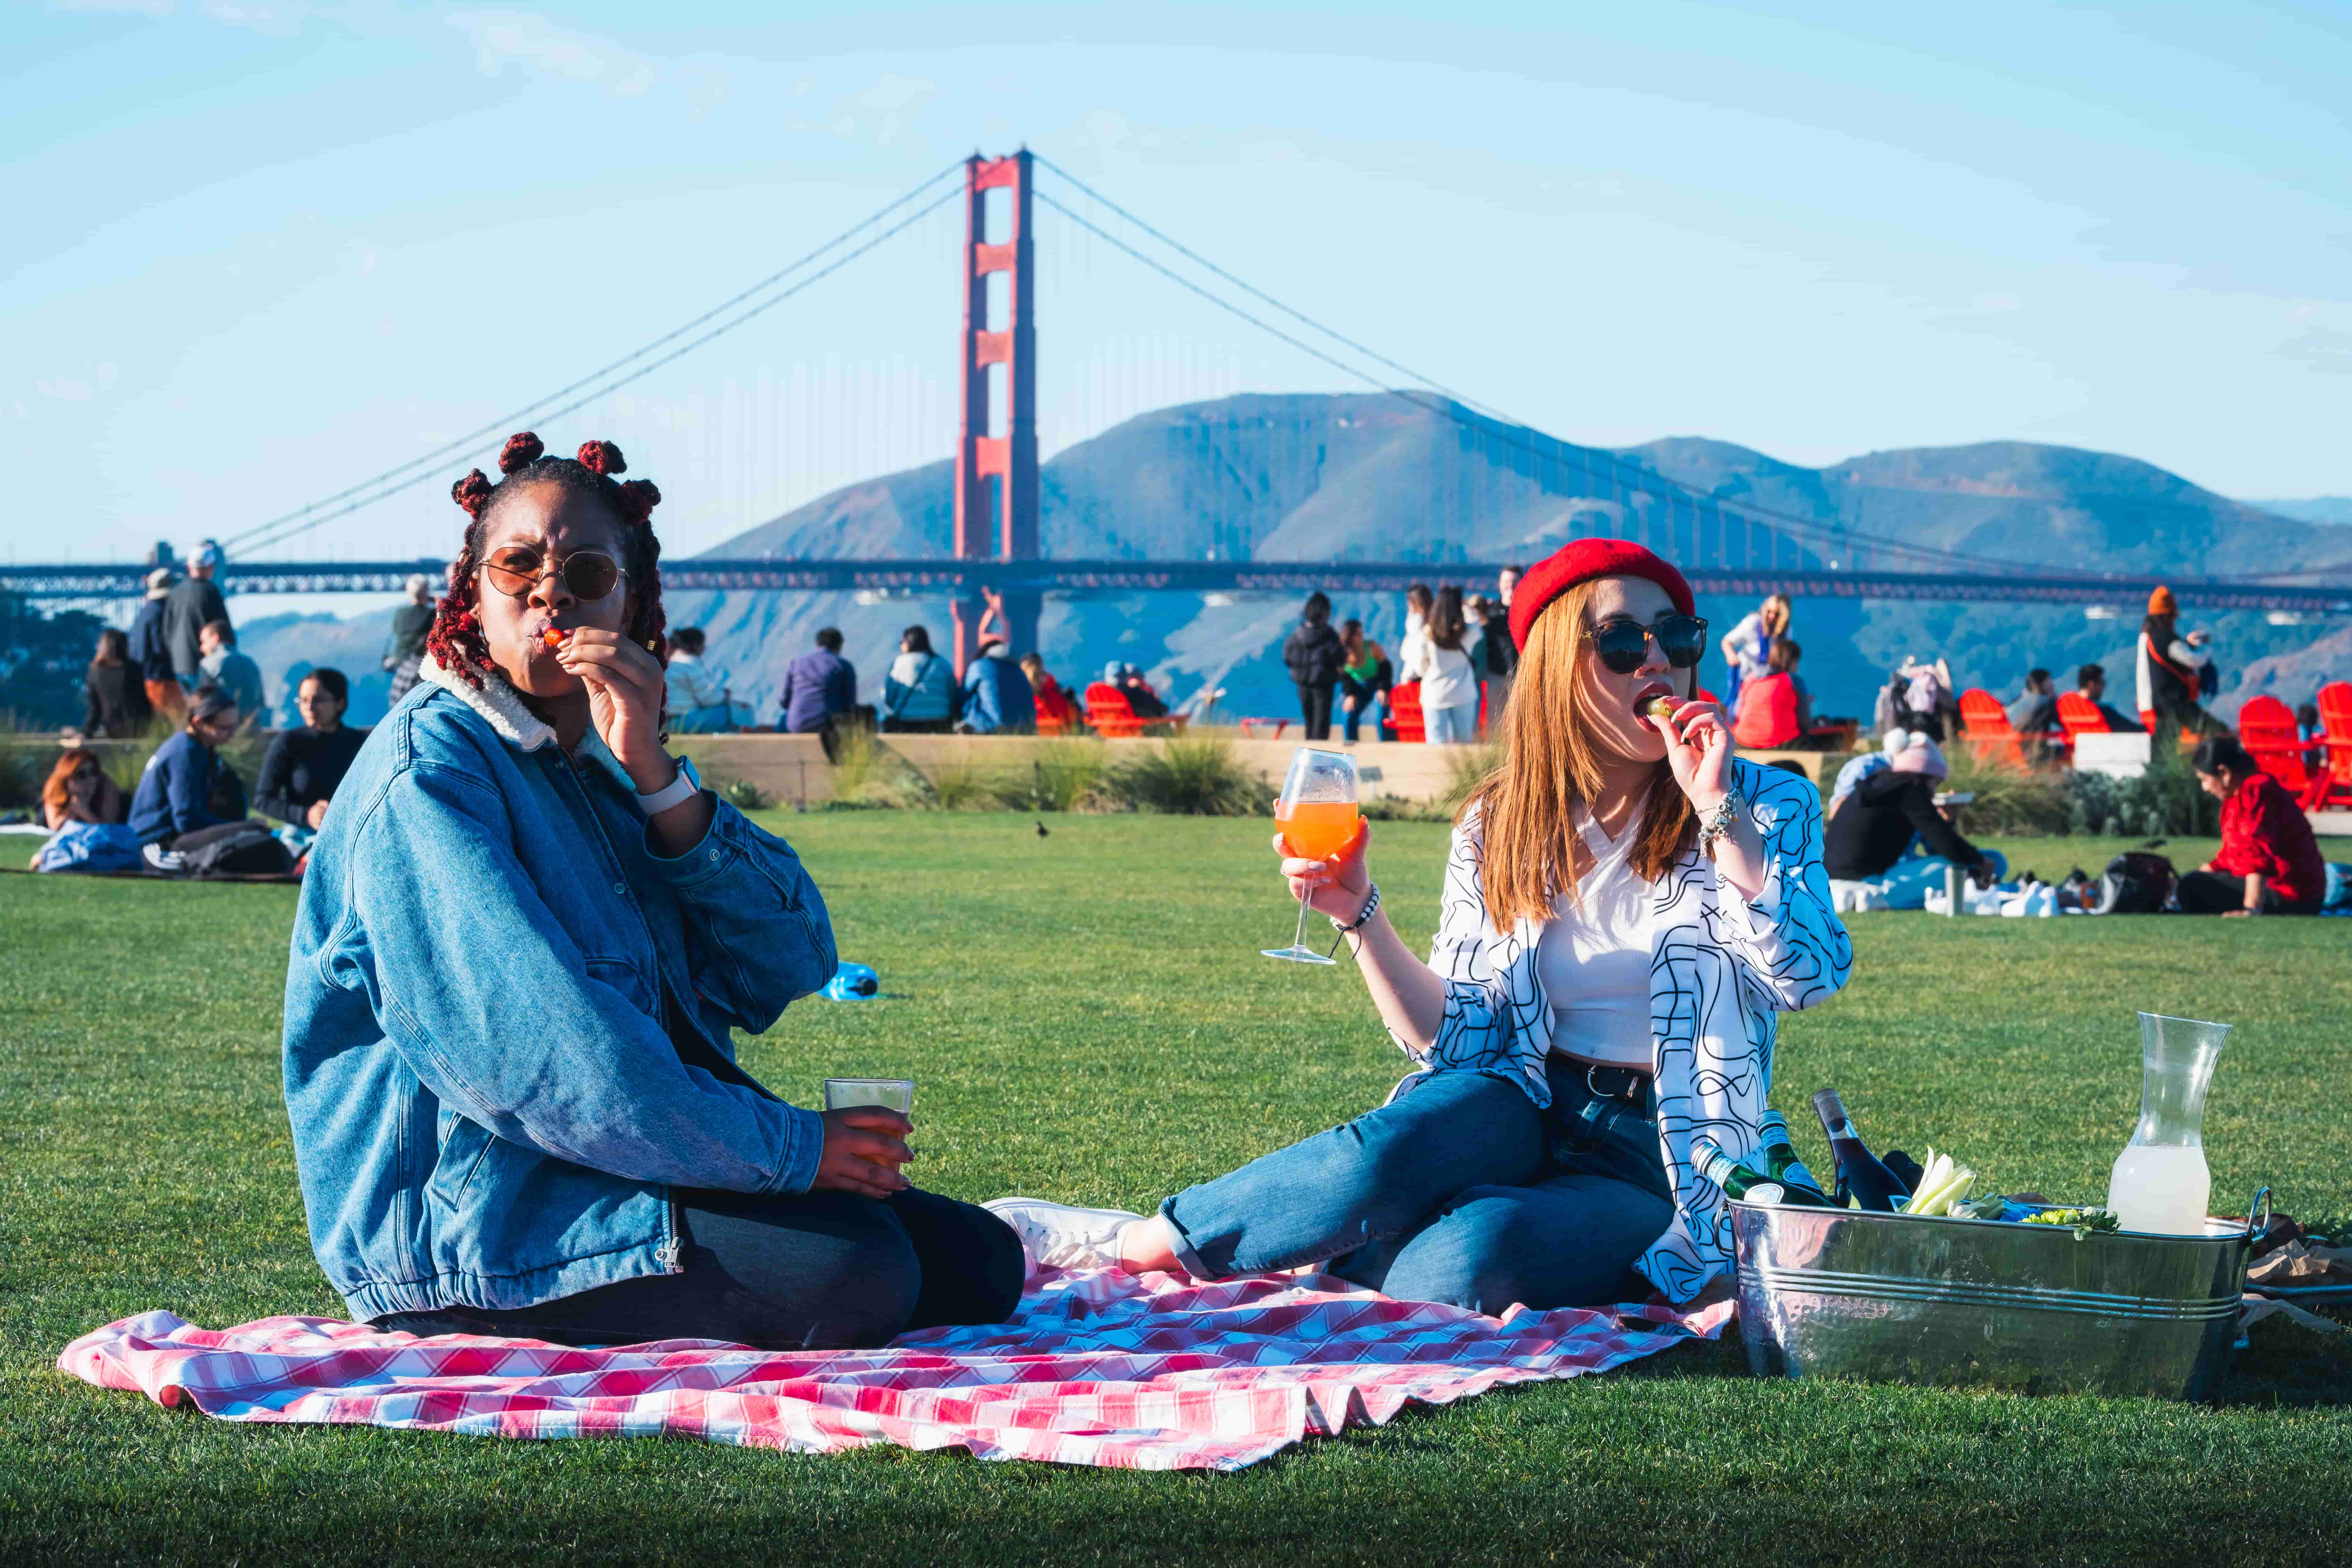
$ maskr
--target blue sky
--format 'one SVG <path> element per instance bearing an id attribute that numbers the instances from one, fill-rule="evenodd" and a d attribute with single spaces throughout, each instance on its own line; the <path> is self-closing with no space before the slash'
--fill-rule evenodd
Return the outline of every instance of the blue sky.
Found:
<path id="1" fill-rule="evenodd" d="M 2241 497 L 2352 493 L 2351 6 L 1789 6 L 1761 12 L 1686 5 L 980 7 L 582 5 L 546 10 L 289 0 L 67 0 L 0 17 L 0 440 L 14 497 L 0 534 L 16 559 L 137 557 L 154 538 L 235 533 L 494 418 L 693 316 L 973 150 L 1027 144 L 1217 261 L 1398 360 L 1566 438 L 1605 444 L 1705 434 L 1810 464 L 1888 447 L 2020 437 L 2131 453 Z M 947 455 L 958 307 L 950 208 L 745 328 L 541 432 L 559 447 L 608 435 L 665 488 L 664 537 L 694 551 L 859 475 Z M 1237 390 L 1355 387 L 1041 213 L 1041 419 L 1052 447 L 1157 404 Z M 355 557 L 445 552 L 455 534 L 437 480 L 320 530 L 289 552 Z"/>

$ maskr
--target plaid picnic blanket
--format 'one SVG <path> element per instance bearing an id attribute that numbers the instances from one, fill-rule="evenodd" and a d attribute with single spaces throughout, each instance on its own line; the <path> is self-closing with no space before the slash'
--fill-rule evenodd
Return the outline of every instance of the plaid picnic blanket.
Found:
<path id="1" fill-rule="evenodd" d="M 1733 1311 L 1728 1296 L 1682 1309 L 1662 1303 L 1536 1312 L 1516 1308 L 1500 1321 L 1448 1306 L 1397 1300 L 1324 1275 L 1269 1275 L 1204 1283 L 1179 1275 L 1047 1270 L 1032 1281 L 1010 1323 L 910 1333 L 883 1350 L 774 1352 L 695 1340 L 583 1351 L 525 1340 L 455 1335 L 425 1338 L 322 1319 L 277 1316 L 221 1331 L 200 1329 L 163 1310 L 123 1320 L 75 1340 L 58 1358 L 59 1369 L 100 1387 L 140 1391 L 167 1407 L 187 1399 L 206 1415 L 231 1421 L 343 1423 L 517 1437 L 682 1436 L 800 1452 L 835 1452 L 881 1442 L 919 1449 L 963 1447 L 977 1457 L 1150 1469 L 1244 1468 L 1312 1434 L 1334 1434 L 1351 1423 L 1384 1424 L 1411 1400 L 1443 1405 L 1496 1386 L 1600 1373 L 1696 1337 L 1716 1338 Z"/>

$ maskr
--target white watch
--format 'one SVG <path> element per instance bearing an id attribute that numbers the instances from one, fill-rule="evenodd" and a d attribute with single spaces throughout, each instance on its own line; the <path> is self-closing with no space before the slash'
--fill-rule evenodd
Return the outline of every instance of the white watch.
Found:
<path id="1" fill-rule="evenodd" d="M 651 794 L 639 794 L 635 796 L 636 805 L 642 816 L 648 820 L 678 805 L 701 789 L 702 785 L 689 759 L 677 759 L 677 773 L 669 784 Z"/>

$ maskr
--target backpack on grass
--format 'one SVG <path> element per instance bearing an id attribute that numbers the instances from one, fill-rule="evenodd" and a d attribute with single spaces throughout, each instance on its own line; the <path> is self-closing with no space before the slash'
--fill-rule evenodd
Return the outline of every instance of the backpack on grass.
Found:
<path id="1" fill-rule="evenodd" d="M 2167 907 L 2179 879 L 2168 858 L 2147 851 L 2133 851 L 2116 857 L 2106 868 L 2100 885 L 2098 900 L 2091 910 L 2096 914 L 2159 912 Z"/>
<path id="2" fill-rule="evenodd" d="M 286 875 L 293 869 L 292 853 L 260 824 L 247 824 L 247 831 L 223 836 L 183 853 L 179 875 L 193 878 L 220 877 L 242 875 Z"/>

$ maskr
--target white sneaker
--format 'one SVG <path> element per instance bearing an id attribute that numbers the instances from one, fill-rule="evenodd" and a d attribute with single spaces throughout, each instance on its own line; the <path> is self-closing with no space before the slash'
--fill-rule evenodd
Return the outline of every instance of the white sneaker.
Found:
<path id="1" fill-rule="evenodd" d="M 151 843 L 142 847 L 142 858 L 151 868 L 168 874 L 175 874 L 183 870 L 184 858 L 181 853 L 165 849 L 160 843 Z"/>
<path id="2" fill-rule="evenodd" d="M 1123 1228 L 1144 1216 L 1126 1211 L 1077 1207 L 1035 1198 L 1007 1196 L 980 1205 L 1006 1222 L 1018 1234 L 1032 1268 L 1114 1268 L 1119 1264 L 1118 1240 Z"/>

